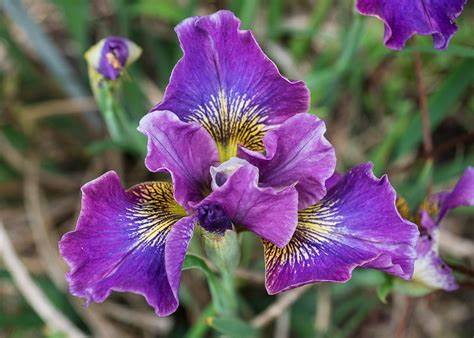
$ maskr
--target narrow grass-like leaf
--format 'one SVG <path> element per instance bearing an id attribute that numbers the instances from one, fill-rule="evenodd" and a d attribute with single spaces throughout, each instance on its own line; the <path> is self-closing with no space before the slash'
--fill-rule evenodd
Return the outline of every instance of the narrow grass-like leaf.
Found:
<path id="1" fill-rule="evenodd" d="M 183 20 L 186 16 L 185 10 L 178 5 L 176 1 L 170 0 L 162 0 L 158 1 L 152 0 L 140 0 L 130 6 L 130 10 L 132 11 L 133 15 L 139 15 L 155 17 L 159 18 L 168 22 L 176 24 Z"/>
<path id="2" fill-rule="evenodd" d="M 249 338 L 258 337 L 258 331 L 254 328 L 240 319 L 233 317 L 216 317 L 209 320 L 209 325 L 217 331 L 227 336 L 234 338 L 240 338 L 244 337 Z"/>
<path id="3" fill-rule="evenodd" d="M 209 305 L 203 310 L 198 319 L 185 335 L 185 338 L 203 338 L 209 329 L 208 320 L 215 315 L 215 311 L 212 305 Z"/>
<path id="4" fill-rule="evenodd" d="M 187 254 L 184 261 L 183 266 L 183 270 L 193 269 L 197 269 L 203 272 L 207 280 L 215 309 L 219 313 L 223 313 L 225 310 L 225 304 L 226 300 L 222 298 L 225 296 L 225 295 L 220 284 L 216 275 L 209 267 L 205 261 L 201 257 L 191 254 Z"/>
<path id="5" fill-rule="evenodd" d="M 311 43 L 312 38 L 316 35 L 321 25 L 325 20 L 332 3 L 332 0 L 318 0 L 313 6 L 313 11 L 312 11 L 309 24 L 305 31 L 301 34 L 295 34 L 291 43 L 291 49 L 295 57 L 299 59 L 306 53 Z"/>
<path id="6" fill-rule="evenodd" d="M 251 24 L 252 24 L 256 16 L 256 14 L 260 0 L 243 0 L 242 5 L 240 9 L 239 16 L 242 22 L 242 27 L 243 29 L 247 29 L 251 28 Z"/>
<path id="7" fill-rule="evenodd" d="M 370 158 L 374 165 L 374 172 L 377 176 L 383 173 L 386 168 L 393 150 L 396 146 L 400 139 L 404 137 L 406 129 L 411 117 L 410 114 L 410 107 L 402 104 L 395 112 L 394 121 L 390 125 L 390 127 L 387 131 L 382 141 L 372 152 Z"/>

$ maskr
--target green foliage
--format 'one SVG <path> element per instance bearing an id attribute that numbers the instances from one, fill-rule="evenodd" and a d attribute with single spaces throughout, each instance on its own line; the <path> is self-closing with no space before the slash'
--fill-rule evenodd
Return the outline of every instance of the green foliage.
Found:
<path id="1" fill-rule="evenodd" d="M 201 257 L 191 254 L 187 254 L 183 266 L 183 270 L 193 269 L 197 269 L 204 273 L 208 284 L 211 295 L 214 308 L 218 313 L 227 313 L 228 303 L 228 299 L 220 281 L 218 277 L 215 272 L 211 270 L 207 264 Z"/>
<path id="2" fill-rule="evenodd" d="M 218 317 L 209 319 L 209 325 L 213 328 L 218 332 L 230 337 L 235 338 L 246 337 L 250 338 L 254 338 L 258 337 L 258 331 L 251 326 L 244 322 L 234 317 Z"/>
<path id="3" fill-rule="evenodd" d="M 387 298 L 394 288 L 394 279 L 391 277 L 387 276 L 385 282 L 377 287 L 377 295 L 380 301 L 385 304 L 387 303 Z"/>
<path id="4" fill-rule="evenodd" d="M 89 46 L 89 40 L 88 35 L 91 22 L 91 3 L 87 0 L 54 0 L 54 4 L 60 9 L 63 15 L 69 32 L 76 43 L 78 43 L 78 53 L 83 54 Z"/>
<path id="5" fill-rule="evenodd" d="M 133 15 L 138 16 L 142 15 L 154 17 L 176 24 L 186 18 L 186 13 L 185 9 L 179 6 L 176 1 L 170 0 L 160 0 L 159 2 L 152 0 L 140 0 L 130 6 L 129 10 L 131 11 Z"/>

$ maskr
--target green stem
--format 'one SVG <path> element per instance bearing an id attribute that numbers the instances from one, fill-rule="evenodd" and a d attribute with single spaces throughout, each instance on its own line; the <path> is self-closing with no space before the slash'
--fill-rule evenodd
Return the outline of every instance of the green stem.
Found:
<path id="1" fill-rule="evenodd" d="M 238 304 L 234 277 L 236 269 L 240 261 L 240 249 L 236 232 L 231 230 L 227 230 L 224 235 L 204 231 L 203 233 L 204 245 L 205 251 L 208 257 L 216 267 L 219 273 L 219 276 L 217 281 L 219 291 L 223 294 L 219 295 L 221 306 L 220 312 L 218 308 L 215 308 L 219 315 L 235 317 L 238 311 Z"/>
<path id="2" fill-rule="evenodd" d="M 110 136 L 114 142 L 120 143 L 121 137 L 121 130 L 119 121 L 117 119 L 115 108 L 113 93 L 113 89 L 108 85 L 104 83 L 103 88 L 98 88 L 98 102 L 99 108 L 104 118 Z"/>
<path id="3" fill-rule="evenodd" d="M 98 76 L 95 71 L 90 69 L 89 73 L 91 85 L 97 102 L 102 115 L 105 121 L 108 132 L 113 142 L 121 147 L 139 155 L 146 155 L 146 142 L 144 137 L 135 130 L 135 124 L 131 122 L 122 108 L 119 97 L 120 95 L 120 83 L 116 82 L 111 82 L 105 81 Z"/>
<path id="4" fill-rule="evenodd" d="M 224 309 L 226 313 L 223 315 L 232 316 L 237 316 L 238 306 L 237 295 L 236 291 L 234 273 L 227 271 L 223 271 L 221 278 L 221 284 L 225 295 L 224 300 L 225 300 Z"/>

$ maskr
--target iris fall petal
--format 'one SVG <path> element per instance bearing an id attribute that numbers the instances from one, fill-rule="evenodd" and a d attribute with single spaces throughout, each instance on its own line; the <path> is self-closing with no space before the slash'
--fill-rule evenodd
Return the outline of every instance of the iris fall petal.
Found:
<path id="1" fill-rule="evenodd" d="M 143 295 L 158 315 L 165 316 L 175 311 L 178 305 L 179 276 L 175 272 L 181 269 L 185 251 L 190 239 L 189 235 L 171 235 L 176 232 L 190 234 L 194 226 L 193 220 L 186 216 L 184 209 L 173 200 L 172 184 L 164 182 L 143 183 L 124 191 L 116 172 L 109 172 L 83 186 L 82 210 L 77 223 L 76 230 L 65 234 L 59 244 L 61 254 L 68 263 L 70 270 L 67 275 L 71 293 L 89 301 L 102 302 L 113 291 L 137 293 Z M 175 257 L 165 262 L 165 250 L 167 246 L 182 248 L 174 253 Z"/>

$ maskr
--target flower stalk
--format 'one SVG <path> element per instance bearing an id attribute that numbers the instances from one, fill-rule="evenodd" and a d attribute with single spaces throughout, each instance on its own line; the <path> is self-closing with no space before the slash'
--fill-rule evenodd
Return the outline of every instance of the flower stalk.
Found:
<path id="1" fill-rule="evenodd" d="M 220 276 L 218 283 L 223 294 L 221 298 L 222 302 L 220 315 L 231 316 L 236 316 L 238 309 L 237 295 L 235 285 L 235 273 L 240 261 L 240 251 L 239 244 L 236 232 L 232 230 L 227 230 L 223 235 L 206 231 L 203 231 L 203 238 L 205 251 L 207 256 L 218 269 Z"/>
<path id="2" fill-rule="evenodd" d="M 141 155 L 145 154 L 146 149 L 145 140 L 136 130 L 133 123 L 129 119 L 124 111 L 120 102 L 120 82 L 102 81 L 96 82 L 91 76 L 91 84 L 94 89 L 94 94 L 100 111 L 104 119 L 108 131 L 113 142 L 131 152 Z"/>
<path id="3" fill-rule="evenodd" d="M 136 131 L 134 122 L 129 119 L 122 107 L 121 100 L 121 86 L 123 77 L 126 75 L 126 67 L 135 61 L 141 54 L 141 49 L 134 43 L 126 39 L 118 37 L 110 37 L 100 41 L 86 52 L 85 57 L 88 64 L 88 71 L 90 83 L 93 93 L 105 122 L 106 126 L 111 138 L 116 144 L 129 151 L 140 155 L 144 155 L 146 150 L 144 138 Z"/>

